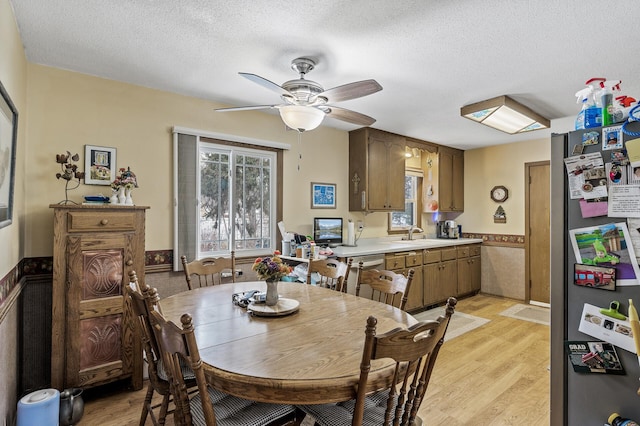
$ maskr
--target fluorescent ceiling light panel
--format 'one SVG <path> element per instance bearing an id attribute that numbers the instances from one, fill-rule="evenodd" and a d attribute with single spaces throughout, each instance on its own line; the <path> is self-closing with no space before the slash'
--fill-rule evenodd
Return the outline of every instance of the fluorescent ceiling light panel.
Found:
<path id="1" fill-rule="evenodd" d="M 516 134 L 550 127 L 549 120 L 541 116 L 525 106 L 506 96 L 500 96 L 495 98 L 465 106 L 461 108 L 461 115 L 464 117 L 510 134 Z"/>

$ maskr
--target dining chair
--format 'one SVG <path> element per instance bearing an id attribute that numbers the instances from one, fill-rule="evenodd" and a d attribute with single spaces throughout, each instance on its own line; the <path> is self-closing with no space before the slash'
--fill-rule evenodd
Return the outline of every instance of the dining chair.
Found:
<path id="1" fill-rule="evenodd" d="M 423 423 L 417 415 L 418 410 L 424 398 L 431 375 L 451 317 L 458 301 L 451 296 L 447 302 L 444 313 L 435 320 L 422 321 L 406 329 L 398 328 L 376 336 L 377 319 L 371 316 L 367 319 L 363 352 L 355 399 L 349 401 L 332 404 L 310 405 L 298 406 L 302 411 L 315 419 L 315 424 L 319 426 L 335 426 L 388 425 L 411 426 Z M 395 360 L 395 368 L 386 389 L 367 395 L 366 390 L 371 361 L 387 358 Z"/>
<path id="2" fill-rule="evenodd" d="M 145 282 L 140 283 L 135 271 L 129 271 L 130 284 L 126 291 L 130 299 L 133 312 L 138 319 L 140 334 L 142 340 L 149 381 L 140 419 L 140 426 L 144 426 L 148 415 L 154 425 L 164 425 L 168 414 L 172 414 L 173 410 L 169 410 L 169 405 L 172 399 L 171 389 L 168 377 L 159 349 L 149 318 L 151 310 L 161 312 L 157 290 L 149 287 Z M 195 387 L 195 376 L 187 365 L 183 365 L 185 380 L 190 388 Z M 161 402 L 157 404 L 152 404 L 154 392 L 162 396 Z M 157 418 L 153 411 L 160 408 Z"/>
<path id="3" fill-rule="evenodd" d="M 235 282 L 235 251 L 230 251 L 230 257 L 219 257 L 215 258 L 211 257 L 195 260 L 188 262 L 186 256 L 182 255 L 181 259 L 187 283 L 188 289 L 192 291 L 192 277 L 197 275 L 199 288 L 223 283 L 222 282 L 223 278 L 231 278 L 231 282 Z"/>
<path id="4" fill-rule="evenodd" d="M 347 281 L 353 258 L 348 258 L 347 263 L 334 259 L 310 260 L 308 267 L 306 283 L 311 285 L 312 281 L 312 274 L 317 272 L 319 279 L 315 284 L 319 286 L 333 289 L 342 292 L 347 292 Z"/>
<path id="5" fill-rule="evenodd" d="M 298 419 L 300 413 L 294 406 L 255 402 L 227 394 L 212 388 L 207 383 L 195 336 L 191 315 L 186 313 L 181 316 L 181 327 L 166 319 L 159 311 L 152 311 L 150 316 L 152 328 L 168 371 L 175 398 L 176 412 L 174 416 L 176 424 L 187 425 L 228 426 L 246 425 L 257 426 L 267 426 L 300 425 L 303 416 Z M 192 367 L 197 385 L 197 392 L 189 394 L 181 365 L 182 360 Z"/>
<path id="6" fill-rule="evenodd" d="M 360 296 L 365 287 L 367 291 L 362 294 L 363 298 L 368 293 L 370 299 L 374 300 L 394 306 L 404 310 L 414 273 L 414 269 L 409 269 L 406 277 L 402 274 L 387 270 L 368 269 L 364 269 L 363 262 L 359 262 L 358 272 L 355 295 Z"/>

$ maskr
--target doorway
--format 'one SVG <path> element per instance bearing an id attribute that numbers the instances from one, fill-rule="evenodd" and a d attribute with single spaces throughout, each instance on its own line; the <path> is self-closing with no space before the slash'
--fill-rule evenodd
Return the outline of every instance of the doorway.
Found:
<path id="1" fill-rule="evenodd" d="M 526 284 L 525 293 L 525 302 L 545 306 L 550 306 L 550 161 L 525 163 L 525 280 Z"/>

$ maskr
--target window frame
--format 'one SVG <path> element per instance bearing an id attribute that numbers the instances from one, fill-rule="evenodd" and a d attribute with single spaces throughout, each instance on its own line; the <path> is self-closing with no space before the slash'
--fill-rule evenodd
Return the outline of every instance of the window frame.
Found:
<path id="1" fill-rule="evenodd" d="M 415 221 L 414 226 L 421 227 L 422 217 L 422 203 L 421 198 L 424 176 L 422 172 L 409 169 L 405 169 L 405 177 L 410 176 L 414 177 L 416 181 L 414 187 L 414 215 Z M 387 234 L 398 234 L 407 232 L 407 227 L 393 227 L 392 224 L 393 223 L 392 218 L 394 212 L 388 212 L 388 225 Z M 408 200 L 412 200 L 405 198 L 405 207 Z"/>
<path id="2" fill-rule="evenodd" d="M 180 183 L 178 169 L 181 159 L 184 166 L 186 158 L 192 166 L 188 168 L 193 170 L 199 181 L 200 167 L 200 150 L 201 144 L 217 145 L 236 152 L 257 153 L 267 154 L 273 157 L 271 161 L 271 211 L 274 216 L 270 224 L 270 247 L 253 250 L 236 250 L 236 258 L 261 256 L 271 253 L 278 247 L 279 241 L 277 237 L 277 223 L 282 220 L 283 212 L 283 167 L 284 151 L 291 148 L 289 144 L 200 131 L 174 127 L 174 169 L 174 234 L 173 263 L 175 271 L 181 270 L 180 256 L 184 254 L 191 260 L 200 252 L 198 227 L 195 227 L 195 236 L 189 236 L 189 225 L 179 224 L 185 215 L 180 213 L 179 199 Z M 179 157 L 179 143 L 180 137 L 185 137 L 191 143 L 195 144 L 195 156 L 192 163 L 189 156 Z M 199 182 L 194 189 L 196 199 L 199 200 L 200 194 L 200 186 Z M 232 244 L 229 251 L 216 251 L 215 254 L 223 255 L 228 254 L 233 246 Z M 187 253 L 180 253 L 181 246 Z M 230 172 L 235 174 L 235 169 L 231 167 Z M 186 251 L 185 246 L 192 247 Z"/>

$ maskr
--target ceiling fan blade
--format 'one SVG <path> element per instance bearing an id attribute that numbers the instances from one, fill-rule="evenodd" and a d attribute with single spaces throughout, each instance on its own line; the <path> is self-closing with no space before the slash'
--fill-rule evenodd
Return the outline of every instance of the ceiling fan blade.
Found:
<path id="1" fill-rule="evenodd" d="M 377 81 L 370 79 L 351 83 L 329 89 L 319 94 L 318 96 L 327 98 L 331 103 L 349 100 L 369 95 L 382 90 L 382 86 Z"/>
<path id="2" fill-rule="evenodd" d="M 370 126 L 377 121 L 373 118 L 368 116 L 354 111 L 338 107 L 328 106 L 326 109 L 326 113 L 329 117 L 337 119 L 354 124 L 359 125 L 366 126 Z"/>
<path id="3" fill-rule="evenodd" d="M 255 74 L 239 72 L 240 75 L 261 86 L 277 93 L 280 95 L 287 95 L 291 96 L 291 93 L 275 83 L 271 81 L 259 76 Z"/>
<path id="4" fill-rule="evenodd" d="M 277 105 L 257 105 L 253 106 L 246 106 L 234 107 L 215 109 L 216 112 L 223 112 L 244 111 L 248 110 L 269 109 L 276 108 L 279 106 Z"/>

